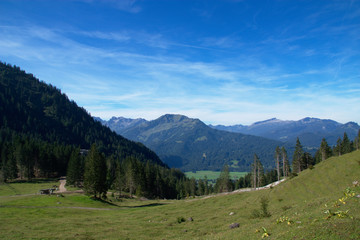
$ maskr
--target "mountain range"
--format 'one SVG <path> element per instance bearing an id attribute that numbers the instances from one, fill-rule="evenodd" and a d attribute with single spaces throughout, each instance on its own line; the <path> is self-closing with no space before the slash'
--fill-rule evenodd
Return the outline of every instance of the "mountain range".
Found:
<path id="1" fill-rule="evenodd" d="M 241 171 L 246 171 L 250 170 L 254 154 L 255 153 L 261 158 L 265 168 L 271 168 L 273 164 L 273 152 L 277 145 L 282 145 L 282 142 L 261 137 L 213 129 L 198 119 L 194 119 L 181 115 L 166 114 L 152 121 L 147 121 L 143 119 L 129 119 L 121 117 L 113 117 L 108 121 L 98 120 L 119 134 L 131 140 L 140 142 L 157 153 L 164 162 L 171 167 L 176 167 L 185 171 L 204 170 L 221 170 L 224 164 L 228 164 L 232 170 Z"/>
<path id="2" fill-rule="evenodd" d="M 139 141 L 157 153 L 162 160 L 171 167 L 178 167 L 185 171 L 204 170 L 220 170 L 224 164 L 228 164 L 235 171 L 246 171 L 250 170 L 254 152 L 259 156 L 265 168 L 273 168 L 274 160 L 274 151 L 277 146 L 285 146 L 291 161 L 292 152 L 298 136 L 305 150 L 314 154 L 324 136 L 330 145 L 335 145 L 338 138 L 346 132 L 350 139 L 354 139 L 360 128 L 358 124 L 351 122 L 344 124 L 331 120 L 312 118 L 306 118 L 296 121 L 283 121 L 275 118 L 258 122 L 248 126 L 240 125 L 229 126 L 217 125 L 207 125 L 198 119 L 194 119 L 181 115 L 167 114 L 151 121 L 140 118 L 134 119 L 119 117 L 113 117 L 107 121 L 97 118 L 101 123 L 121 135 L 134 141 Z"/>
<path id="3" fill-rule="evenodd" d="M 336 145 L 336 142 L 339 137 L 343 137 L 345 131 L 350 139 L 354 139 L 360 128 L 358 124 L 354 122 L 350 122 L 342 124 L 333 120 L 313 118 L 308 117 L 297 121 L 286 120 L 286 121 L 273 118 L 268 120 L 257 122 L 248 126 L 241 125 L 225 126 L 223 125 L 209 126 L 215 129 L 259 136 L 284 142 L 285 143 L 295 143 L 298 136 L 303 146 L 310 148 L 317 148 L 323 137 L 325 138 L 330 146 Z"/>

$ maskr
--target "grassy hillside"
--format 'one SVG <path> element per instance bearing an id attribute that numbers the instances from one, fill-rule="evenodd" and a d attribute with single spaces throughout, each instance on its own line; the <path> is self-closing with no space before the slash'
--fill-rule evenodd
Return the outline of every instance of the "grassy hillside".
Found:
<path id="1" fill-rule="evenodd" d="M 67 195 L 63 197 L 49 196 L 3 196 L 8 194 L 0 193 L 0 238 L 15 239 L 27 238 L 98 239 L 261 239 L 265 228 L 270 235 L 267 239 L 357 239 L 360 234 L 360 198 L 354 197 L 349 197 L 345 200 L 346 204 L 339 203 L 339 199 L 343 198 L 346 189 L 360 193 L 360 187 L 352 187 L 352 181 L 360 179 L 360 152 L 358 151 L 338 157 L 333 157 L 317 165 L 312 170 L 307 169 L 294 178 L 290 179 L 271 189 L 205 198 L 171 201 L 162 200 L 156 201 L 125 200 L 118 202 L 106 203 L 90 200 L 86 196 L 78 195 Z M 268 209 L 271 214 L 269 218 L 253 218 L 253 211 L 260 208 L 260 200 L 264 197 L 270 200 Z M 336 215 L 328 217 L 327 209 L 331 212 L 348 211 L 348 216 L 339 213 L 340 217 Z M 229 229 L 230 223 L 239 223 L 239 228 Z M 289 218 L 290 222 L 276 223 L 280 219 Z M 185 222 L 177 223 L 183 217 Z M 189 217 L 193 217 L 193 221 L 187 221 Z M 334 207 L 336 202 L 340 207 Z M 88 206 L 92 209 L 83 209 Z"/>

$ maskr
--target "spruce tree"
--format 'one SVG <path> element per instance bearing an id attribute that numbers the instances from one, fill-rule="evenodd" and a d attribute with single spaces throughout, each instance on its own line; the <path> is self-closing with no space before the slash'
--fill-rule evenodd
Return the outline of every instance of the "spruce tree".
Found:
<path id="1" fill-rule="evenodd" d="M 67 173 L 67 179 L 66 177 L 67 184 L 77 186 L 79 186 L 81 181 L 82 181 L 83 176 L 82 169 L 82 163 L 80 153 L 80 149 L 78 148 L 72 151 L 68 164 Z"/>
<path id="2" fill-rule="evenodd" d="M 289 176 L 290 172 L 290 167 L 288 159 L 287 152 L 285 148 L 286 147 L 282 147 L 281 152 L 282 156 L 283 168 L 283 176 L 285 177 Z"/>
<path id="3" fill-rule="evenodd" d="M 355 137 L 354 142 L 354 147 L 357 151 L 358 150 L 360 149 L 360 130 L 359 128 L 358 135 Z"/>
<path id="4" fill-rule="evenodd" d="M 302 165 L 301 160 L 302 162 L 302 156 L 304 152 L 301 144 L 299 138 L 297 138 L 296 143 L 295 150 L 293 156 L 293 172 L 294 172 L 298 173 L 302 171 Z"/>
<path id="5" fill-rule="evenodd" d="M 277 174 L 278 182 L 280 179 L 280 162 L 279 164 L 281 152 L 279 146 L 277 146 L 275 150 L 275 158 L 276 162 Z"/>
<path id="6" fill-rule="evenodd" d="M 225 165 L 222 170 L 219 177 L 216 182 L 215 188 L 217 191 L 218 192 L 227 192 L 232 191 L 232 184 L 230 179 L 229 166 L 227 165 Z"/>
<path id="7" fill-rule="evenodd" d="M 325 138 L 323 138 L 321 143 L 320 148 L 321 160 L 323 161 L 330 157 L 331 155 L 331 149 L 328 144 Z"/>
<path id="8" fill-rule="evenodd" d="M 342 154 L 342 149 L 341 144 L 342 146 L 342 141 L 340 137 L 339 137 L 337 141 L 337 143 L 333 148 L 334 155 L 339 156 L 343 155 Z"/>
<path id="9" fill-rule="evenodd" d="M 97 146 L 93 143 L 90 150 L 86 160 L 84 178 L 84 189 L 86 193 L 94 196 L 95 197 L 100 196 L 98 197 L 105 196 L 108 189 L 107 186 L 106 181 L 107 169 L 105 157 L 98 151 Z"/>
<path id="10" fill-rule="evenodd" d="M 350 153 L 352 150 L 352 144 L 349 139 L 346 133 L 347 132 L 344 132 L 343 141 L 342 139 L 341 146 L 341 153 L 343 154 Z"/>

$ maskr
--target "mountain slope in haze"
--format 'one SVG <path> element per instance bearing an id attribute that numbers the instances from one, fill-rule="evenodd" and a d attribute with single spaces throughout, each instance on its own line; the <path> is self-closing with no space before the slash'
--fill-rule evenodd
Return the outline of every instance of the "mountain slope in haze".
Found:
<path id="1" fill-rule="evenodd" d="M 150 161 L 160 165 L 165 166 L 156 154 L 141 144 L 130 141 L 112 131 L 107 127 L 103 126 L 92 118 L 84 109 L 79 107 L 57 88 L 40 81 L 31 74 L 26 73 L 18 67 L 5 64 L 0 62 L 0 125 L 2 130 L 5 130 L 11 134 L 22 134 L 33 139 L 39 139 L 46 142 L 77 146 L 87 149 L 95 142 L 98 146 L 100 151 L 108 155 L 113 155 L 121 159 L 131 155 L 142 161 Z"/>
<path id="2" fill-rule="evenodd" d="M 143 123 L 148 122 L 144 119 L 139 118 L 137 119 L 133 119 L 121 117 L 112 117 L 110 120 L 106 121 L 102 120 L 99 118 L 95 119 L 101 122 L 104 125 L 108 127 L 114 131 L 118 133 L 125 131 L 127 128 L 131 128 Z"/>
<path id="3" fill-rule="evenodd" d="M 222 130 L 264 137 L 284 142 L 295 143 L 297 137 L 299 137 L 302 144 L 308 147 L 319 147 L 321 140 L 325 137 L 329 145 L 335 145 L 338 138 L 343 136 L 344 132 L 348 133 L 348 138 L 352 139 L 356 136 L 360 128 L 359 125 L 353 122 L 342 124 L 332 120 L 312 118 L 308 117 L 297 121 L 284 121 L 275 118 L 255 123 L 248 126 L 240 125 L 228 126 L 218 125 L 214 126 L 210 125 L 212 128 Z"/>
<path id="4" fill-rule="evenodd" d="M 220 170 L 224 164 L 228 164 L 232 169 L 239 171 L 249 171 L 255 153 L 259 156 L 265 168 L 270 168 L 273 164 L 273 152 L 277 145 L 281 145 L 281 142 L 276 141 L 263 138 L 213 129 L 197 119 L 192 119 L 182 115 L 176 115 L 168 114 L 152 121 L 146 121 L 140 124 L 135 124 L 131 127 L 118 131 L 118 133 L 132 140 L 141 142 L 148 147 L 157 153 L 162 160 L 171 167 L 177 167 L 185 171 L 202 170 Z"/>

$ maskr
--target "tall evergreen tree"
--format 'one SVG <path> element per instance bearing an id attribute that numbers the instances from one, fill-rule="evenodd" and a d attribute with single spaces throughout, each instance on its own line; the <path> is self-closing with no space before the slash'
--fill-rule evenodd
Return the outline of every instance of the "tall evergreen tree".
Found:
<path id="1" fill-rule="evenodd" d="M 303 148 L 300 142 L 299 138 L 297 138 L 296 143 L 295 150 L 293 156 L 293 172 L 294 172 L 298 173 L 302 171 L 302 165 L 301 160 L 302 162 L 302 158 L 303 152 L 304 154 Z"/>
<path id="2" fill-rule="evenodd" d="M 279 182 L 280 179 L 280 161 L 279 163 L 280 159 L 281 151 L 279 146 L 277 146 L 275 150 L 275 158 L 276 162 L 277 176 Z"/>
<path id="3" fill-rule="evenodd" d="M 105 196 L 108 189 L 107 186 L 106 181 L 107 169 L 105 157 L 98 151 L 97 147 L 94 143 L 90 150 L 86 160 L 84 178 L 84 189 L 87 194 L 91 194 L 95 197 L 99 196 L 100 197 Z"/>
<path id="4" fill-rule="evenodd" d="M 225 165 L 222 170 L 219 177 L 216 182 L 215 187 L 216 191 L 219 192 L 227 192 L 232 191 L 232 183 L 230 177 L 229 166 L 227 165 Z"/>
<path id="5" fill-rule="evenodd" d="M 352 150 L 352 144 L 347 135 L 345 131 L 344 133 L 343 140 L 342 139 L 341 148 L 341 153 L 343 154 L 350 153 Z"/>
<path id="6" fill-rule="evenodd" d="M 342 146 L 342 141 L 340 137 L 337 139 L 337 143 L 333 148 L 334 155 L 339 156 L 343 155 L 342 154 L 342 149 L 341 144 Z"/>
<path id="7" fill-rule="evenodd" d="M 360 149 L 360 130 L 359 128 L 358 135 L 355 137 L 354 142 L 354 147 L 357 151 L 358 150 Z"/>
<path id="8" fill-rule="evenodd" d="M 330 157 L 331 155 L 331 149 L 328 144 L 325 138 L 323 138 L 321 142 L 320 148 L 321 160 L 323 161 Z"/>
<path id="9" fill-rule="evenodd" d="M 257 187 L 257 178 L 258 164 L 257 164 L 259 160 L 258 156 L 255 153 L 254 156 L 254 161 L 252 165 L 252 185 L 255 190 Z"/>
<path id="10" fill-rule="evenodd" d="M 264 185 L 265 176 L 264 175 L 264 169 L 262 164 L 259 158 L 257 164 L 258 165 L 257 168 L 257 186 L 260 187 Z"/>
<path id="11" fill-rule="evenodd" d="M 79 186 L 81 181 L 83 180 L 83 171 L 82 162 L 80 154 L 80 148 L 77 148 L 72 151 L 68 164 L 67 172 L 67 176 L 66 181 L 67 179 L 67 184 L 72 185 Z"/>
<path id="12" fill-rule="evenodd" d="M 283 168 L 283 176 L 285 177 L 289 176 L 290 172 L 290 167 L 288 159 L 287 152 L 285 148 L 286 147 L 282 147 L 281 152 L 282 156 Z"/>

